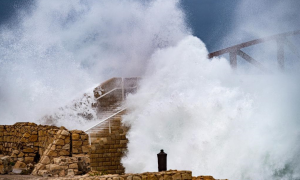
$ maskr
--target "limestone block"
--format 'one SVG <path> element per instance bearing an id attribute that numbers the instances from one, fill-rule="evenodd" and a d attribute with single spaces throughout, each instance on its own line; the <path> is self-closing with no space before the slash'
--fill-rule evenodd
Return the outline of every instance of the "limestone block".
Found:
<path id="1" fill-rule="evenodd" d="M 58 139 L 56 140 L 55 140 L 54 144 L 64 146 L 65 144 L 64 140 L 62 139 Z"/>
<path id="2" fill-rule="evenodd" d="M 52 145 L 50 149 L 52 150 L 56 150 L 56 145 Z"/>
<path id="3" fill-rule="evenodd" d="M 62 168 L 62 167 L 56 164 L 50 164 L 46 166 L 46 169 L 49 171 L 61 170 Z"/>
<path id="4" fill-rule="evenodd" d="M 82 146 L 82 152 L 84 153 L 88 153 L 90 149 L 89 146 Z"/>
<path id="5" fill-rule="evenodd" d="M 68 131 L 64 130 L 62 130 L 61 135 L 67 136 L 71 135 L 70 134 Z"/>
<path id="6" fill-rule="evenodd" d="M 13 168 L 16 169 L 25 168 L 28 166 L 26 164 L 20 161 L 17 161 L 14 166 Z"/>
<path id="7" fill-rule="evenodd" d="M 22 152 L 21 151 L 18 155 L 18 157 L 24 157 L 24 153 Z"/>
<path id="8" fill-rule="evenodd" d="M 181 174 L 179 173 L 177 173 L 171 177 L 173 178 L 171 179 L 176 180 L 181 180 Z"/>
<path id="9" fill-rule="evenodd" d="M 34 157 L 36 154 L 34 153 L 28 153 L 28 156 Z"/>
<path id="10" fill-rule="evenodd" d="M 73 169 L 68 169 L 67 174 L 68 177 L 74 177 L 75 174 Z"/>
<path id="11" fill-rule="evenodd" d="M 72 144 L 74 146 L 81 146 L 82 145 L 82 141 L 73 141 Z"/>
<path id="12" fill-rule="evenodd" d="M 66 156 L 70 155 L 70 152 L 66 150 L 60 150 L 59 153 L 60 156 Z"/>
<path id="13" fill-rule="evenodd" d="M 78 167 L 77 163 L 73 163 L 69 165 L 69 168 L 72 169 L 78 169 Z"/>
<path id="14" fill-rule="evenodd" d="M 72 153 L 79 153 L 78 149 L 77 148 L 73 148 L 72 151 Z"/>
<path id="15" fill-rule="evenodd" d="M 34 157 L 25 157 L 24 162 L 27 163 L 34 162 Z"/>
<path id="16" fill-rule="evenodd" d="M 59 173 L 59 177 L 65 177 L 65 170 L 61 170 Z"/>
<path id="17" fill-rule="evenodd" d="M 45 176 L 43 175 L 48 174 L 48 171 L 46 170 L 39 170 L 38 173 L 39 176 Z"/>
<path id="18" fill-rule="evenodd" d="M 36 166 L 37 171 L 38 170 L 42 170 L 45 169 L 45 165 L 41 163 L 38 163 Z"/>
<path id="19" fill-rule="evenodd" d="M 54 158 L 53 160 L 54 164 L 55 164 L 59 165 L 61 162 L 61 158 Z"/>
<path id="20" fill-rule="evenodd" d="M 182 174 L 182 179 L 185 180 L 191 180 L 192 178 L 192 174 L 190 173 L 186 173 Z"/>
<path id="21" fill-rule="evenodd" d="M 32 135 L 29 137 L 29 141 L 32 142 L 36 142 L 38 138 L 38 136 L 36 135 Z"/>
<path id="22" fill-rule="evenodd" d="M 11 156 L 13 158 L 17 157 L 17 155 L 13 153 Z"/>
<path id="23" fill-rule="evenodd" d="M 70 143 L 70 137 L 67 137 L 65 140 L 66 145 L 67 144 Z"/>
<path id="24" fill-rule="evenodd" d="M 31 133 L 30 135 L 27 131 L 23 136 L 25 138 L 27 138 L 31 136 Z"/>
<path id="25" fill-rule="evenodd" d="M 33 153 L 34 151 L 35 150 L 31 148 L 30 148 L 23 149 L 23 152 L 28 153 Z"/>
<path id="26" fill-rule="evenodd" d="M 18 161 L 24 162 L 24 158 L 17 158 Z"/>
<path id="27" fill-rule="evenodd" d="M 88 135 L 86 134 L 82 135 L 81 136 L 82 141 L 83 140 L 87 140 L 88 139 Z"/>
<path id="28" fill-rule="evenodd" d="M 154 174 L 150 174 L 148 177 L 148 180 L 158 180 L 158 179 Z"/>
<path id="29" fill-rule="evenodd" d="M 146 175 L 142 175 L 142 180 L 148 180 L 148 176 Z M 172 180 L 172 179 L 171 178 L 171 180 Z"/>
<path id="30" fill-rule="evenodd" d="M 85 133 L 83 131 L 79 130 L 75 130 L 71 131 L 73 135 L 74 132 L 74 134 L 78 134 Z"/>
<path id="31" fill-rule="evenodd" d="M 50 162 L 50 160 L 48 156 L 44 156 L 44 157 L 41 161 L 42 164 L 49 164 Z"/>
<path id="32" fill-rule="evenodd" d="M 69 150 L 70 148 L 70 144 L 65 144 L 62 148 L 62 149 Z"/>
<path id="33" fill-rule="evenodd" d="M 55 151 L 51 150 L 50 152 L 49 150 L 48 156 L 57 157 L 58 155 L 57 151 Z"/>
<path id="34" fill-rule="evenodd" d="M 62 130 L 59 130 L 59 132 L 58 130 L 56 134 L 59 135 L 60 135 Z"/>
<path id="35" fill-rule="evenodd" d="M 79 140 L 80 139 L 80 135 L 78 134 L 74 134 L 73 132 L 72 136 L 72 140 Z"/>
<path id="36" fill-rule="evenodd" d="M 142 180 L 140 176 L 134 175 L 133 178 L 133 180 Z"/>
<path id="37" fill-rule="evenodd" d="M 19 155 L 19 151 L 17 150 L 13 150 L 13 152 L 12 153 L 17 155 L 18 153 Z"/>

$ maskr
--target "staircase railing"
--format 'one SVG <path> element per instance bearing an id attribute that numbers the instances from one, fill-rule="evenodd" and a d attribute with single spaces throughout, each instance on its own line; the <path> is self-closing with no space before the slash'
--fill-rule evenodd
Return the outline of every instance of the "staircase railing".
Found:
<path id="1" fill-rule="evenodd" d="M 89 142 L 91 146 L 91 137 L 90 135 L 92 131 L 93 133 L 92 129 L 108 121 L 109 131 L 110 135 L 111 133 L 111 125 L 110 121 L 113 117 L 126 110 L 126 108 L 124 108 L 122 109 L 108 117 L 102 120 L 96 124 L 84 131 L 89 135 Z"/>

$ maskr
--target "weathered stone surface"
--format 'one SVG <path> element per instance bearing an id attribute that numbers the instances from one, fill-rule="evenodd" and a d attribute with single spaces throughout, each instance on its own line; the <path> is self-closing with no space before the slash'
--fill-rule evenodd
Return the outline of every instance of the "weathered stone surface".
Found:
<path id="1" fill-rule="evenodd" d="M 27 149 L 23 149 L 23 152 L 29 153 L 33 153 L 34 151 L 34 149 L 30 148 L 25 148 Z"/>
<path id="2" fill-rule="evenodd" d="M 54 143 L 54 144 L 64 146 L 65 144 L 64 140 L 62 139 L 57 139 Z"/>
<path id="3" fill-rule="evenodd" d="M 72 140 L 79 140 L 80 139 L 80 135 L 78 134 L 72 133 Z"/>
<path id="4" fill-rule="evenodd" d="M 67 156 L 71 153 L 69 151 L 65 150 L 60 150 L 59 153 L 60 156 Z"/>
<path id="5" fill-rule="evenodd" d="M 70 148 L 70 144 L 65 144 L 62 148 L 62 149 L 69 150 Z"/>
<path id="6" fill-rule="evenodd" d="M 21 151 L 18 155 L 18 157 L 24 157 L 24 153 L 22 152 Z"/>
<path id="7" fill-rule="evenodd" d="M 61 135 L 67 136 L 71 135 L 70 134 L 68 131 L 64 130 L 62 130 Z"/>
<path id="8" fill-rule="evenodd" d="M 45 165 L 41 163 L 38 163 L 36 166 L 37 171 L 38 170 L 46 168 L 45 167 Z"/>
<path id="9" fill-rule="evenodd" d="M 38 137 L 37 135 L 31 135 L 29 138 L 30 143 L 31 142 L 33 142 L 37 141 Z"/>
<path id="10" fill-rule="evenodd" d="M 61 162 L 61 158 L 54 158 L 53 160 L 54 164 L 55 164 L 59 165 Z"/>
<path id="11" fill-rule="evenodd" d="M 42 164 L 49 164 L 50 162 L 50 160 L 48 156 L 44 156 L 42 160 L 41 161 Z"/>
<path id="12" fill-rule="evenodd" d="M 49 172 L 50 171 L 60 170 L 63 168 L 61 166 L 54 164 L 49 164 L 51 165 L 47 165 L 46 168 Z"/>
<path id="13" fill-rule="evenodd" d="M 60 176 L 58 177 L 64 177 L 65 175 L 65 170 L 61 170 L 58 175 Z"/>
<path id="14" fill-rule="evenodd" d="M 25 138 L 27 138 L 31 136 L 31 134 L 27 133 L 26 133 L 22 136 Z"/>
<path id="15" fill-rule="evenodd" d="M 49 150 L 48 156 L 57 157 L 58 155 L 57 151 L 51 150 L 50 152 Z"/>
<path id="16" fill-rule="evenodd" d="M 69 167 L 71 169 L 78 169 L 78 167 L 77 163 L 72 163 L 74 164 L 70 164 Z"/>
<path id="17" fill-rule="evenodd" d="M 15 154 L 19 154 L 19 150 L 13 150 L 13 152 L 11 153 Z"/>
<path id="18" fill-rule="evenodd" d="M 142 180 L 140 176 L 135 175 L 134 177 L 133 175 L 133 180 Z"/>
<path id="19" fill-rule="evenodd" d="M 156 174 L 150 174 L 148 177 L 149 180 L 158 180 L 158 178 L 154 175 Z"/>
<path id="20" fill-rule="evenodd" d="M 24 161 L 25 163 L 29 163 L 34 162 L 34 157 L 25 157 Z"/>
<path id="21" fill-rule="evenodd" d="M 26 164 L 20 161 L 17 161 L 13 168 L 17 169 L 21 168 L 25 168 L 28 166 Z"/>
<path id="22" fill-rule="evenodd" d="M 184 173 L 183 175 L 182 173 L 182 179 L 185 180 L 192 179 L 192 175 L 188 173 Z"/>
<path id="23" fill-rule="evenodd" d="M 74 177 L 75 175 L 74 170 L 72 169 L 68 169 L 67 174 L 68 177 Z"/>
<path id="24" fill-rule="evenodd" d="M 82 145 L 82 141 L 73 141 L 72 145 L 75 146 L 81 146 Z"/>
<path id="25" fill-rule="evenodd" d="M 88 146 L 82 146 L 82 152 L 84 153 L 88 153 L 90 151 L 90 147 Z"/>
<path id="26" fill-rule="evenodd" d="M 173 178 L 171 179 L 176 180 L 181 180 L 181 174 L 179 173 L 177 173 L 171 177 Z"/>
<path id="27" fill-rule="evenodd" d="M 46 174 L 48 174 L 48 171 L 46 170 L 39 170 L 38 173 L 38 175 L 43 176 Z"/>

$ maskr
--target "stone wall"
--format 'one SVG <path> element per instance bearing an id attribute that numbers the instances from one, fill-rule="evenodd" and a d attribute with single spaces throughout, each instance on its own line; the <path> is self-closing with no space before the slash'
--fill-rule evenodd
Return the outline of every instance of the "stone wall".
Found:
<path id="1" fill-rule="evenodd" d="M 99 171 L 106 173 L 113 174 L 120 174 L 124 173 L 125 169 L 121 163 L 121 159 L 124 154 L 127 150 L 127 144 L 128 140 L 126 137 L 127 128 L 121 125 L 121 114 L 110 119 L 111 129 L 111 134 L 109 131 L 108 124 L 104 124 L 102 130 L 97 132 L 98 133 L 91 134 L 91 139 L 97 139 L 92 141 L 90 159 L 91 157 L 91 166 L 92 170 Z"/>
<path id="2" fill-rule="evenodd" d="M 35 167 L 34 173 L 37 174 L 39 169 L 44 170 L 47 165 L 53 163 L 53 159 L 63 156 L 73 156 L 84 157 L 89 154 L 90 149 L 88 135 L 82 131 L 77 130 L 69 131 L 63 127 L 59 128 L 54 126 L 46 126 L 38 125 L 34 123 L 17 123 L 13 125 L 4 125 L 0 126 L 0 154 L 7 156 L 12 160 L 12 164 L 20 164 L 20 162 L 27 164 L 34 164 L 38 163 Z"/>
<path id="3" fill-rule="evenodd" d="M 89 153 L 90 149 L 89 142 L 89 138 L 87 134 L 83 131 L 79 130 L 72 130 L 74 131 L 70 131 L 71 135 L 72 143 L 71 142 L 72 149 L 71 147 L 72 154 L 85 154 Z"/>
<path id="4" fill-rule="evenodd" d="M 12 156 L 11 157 L 15 161 L 20 161 L 28 163 L 34 163 L 34 161 L 38 161 L 40 155 L 44 152 L 47 145 L 52 142 L 55 134 L 59 128 L 52 126 L 47 126 L 37 125 L 34 123 L 17 123 L 13 125 L 0 125 L 0 154 Z"/>
<path id="5" fill-rule="evenodd" d="M 39 170 L 37 173 L 37 175 L 45 177 L 66 177 L 64 176 L 72 177 L 76 175 L 80 175 L 85 174 L 90 171 L 89 163 L 90 163 L 89 157 L 85 156 L 73 157 L 66 157 L 62 156 L 58 158 L 54 158 L 48 165 L 44 166 L 44 168 Z M 36 172 L 32 173 L 35 174 L 35 173 Z"/>
<path id="6" fill-rule="evenodd" d="M 84 131 L 77 130 L 69 131 L 63 127 L 61 127 L 54 137 L 53 141 L 49 144 L 42 156 L 40 161 L 39 162 L 36 166 L 32 173 L 34 175 L 43 174 L 48 170 L 47 167 L 49 164 L 53 164 L 55 158 L 73 156 L 77 156 L 75 155 L 81 154 L 83 157 L 89 153 L 88 139 L 88 135 L 83 132 Z"/>

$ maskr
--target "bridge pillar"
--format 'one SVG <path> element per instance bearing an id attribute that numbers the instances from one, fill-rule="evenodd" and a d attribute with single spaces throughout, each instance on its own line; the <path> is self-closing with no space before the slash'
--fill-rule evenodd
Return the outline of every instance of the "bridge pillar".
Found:
<path id="1" fill-rule="evenodd" d="M 277 38 L 277 59 L 279 68 L 282 70 L 284 69 L 284 55 L 285 57 L 284 50 L 284 42 L 283 38 L 279 38 L 278 40 Z"/>
<path id="2" fill-rule="evenodd" d="M 229 52 L 230 60 L 230 64 L 233 69 L 236 69 L 237 67 L 237 51 L 233 51 L 235 52 Z"/>

